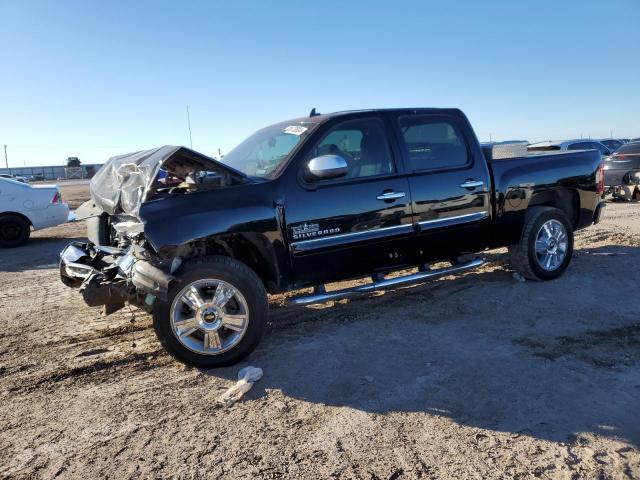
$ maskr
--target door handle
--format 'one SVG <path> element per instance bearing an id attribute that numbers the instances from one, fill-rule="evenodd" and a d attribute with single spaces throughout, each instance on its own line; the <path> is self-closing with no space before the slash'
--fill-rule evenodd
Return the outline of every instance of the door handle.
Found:
<path id="1" fill-rule="evenodd" d="M 466 180 L 465 182 L 459 185 L 461 189 L 462 188 L 471 189 L 481 187 L 485 184 L 481 181 L 470 180 Z"/>
<path id="2" fill-rule="evenodd" d="M 405 197 L 405 193 L 403 192 L 386 192 L 376 197 L 379 200 L 392 200 L 401 198 Z"/>

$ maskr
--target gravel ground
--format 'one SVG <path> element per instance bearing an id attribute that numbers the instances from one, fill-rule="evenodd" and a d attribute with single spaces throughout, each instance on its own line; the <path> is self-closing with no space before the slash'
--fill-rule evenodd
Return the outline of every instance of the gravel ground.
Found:
<path id="1" fill-rule="evenodd" d="M 85 307 L 79 295 L 58 281 L 57 254 L 68 241 L 84 236 L 83 224 L 70 224 L 35 233 L 27 247 L 0 252 L 1 309 L 4 322 L 0 346 L 0 476 L 16 478 L 103 478 L 351 478 L 374 479 L 431 478 L 640 478 L 640 327 L 636 271 L 640 263 L 640 204 L 609 203 L 605 222 L 577 233 L 575 259 L 566 274 L 556 282 L 518 282 L 504 263 L 504 250 L 487 252 L 492 263 L 476 271 L 363 299 L 311 307 L 281 307 L 282 297 L 273 297 L 270 328 L 259 348 L 242 365 L 205 372 L 178 364 L 159 348 L 148 315 L 132 308 L 102 318 L 98 308 Z M 239 369 L 248 364 L 264 368 L 265 375 L 244 398 L 232 408 L 216 408 L 214 399 L 233 383 Z M 63 186 L 63 197 L 75 207 L 86 195 L 86 185 Z"/>

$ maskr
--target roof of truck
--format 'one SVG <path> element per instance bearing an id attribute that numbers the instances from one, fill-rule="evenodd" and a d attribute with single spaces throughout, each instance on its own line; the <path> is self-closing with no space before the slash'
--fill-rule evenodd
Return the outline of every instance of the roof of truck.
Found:
<path id="1" fill-rule="evenodd" d="M 337 117 L 371 113 L 391 112 L 400 113 L 413 113 L 436 114 L 440 113 L 464 115 L 462 111 L 456 108 L 442 108 L 420 107 L 410 108 L 406 106 L 401 108 L 360 109 L 339 111 L 326 113 L 316 113 L 314 108 L 310 115 L 301 117 L 292 118 L 269 125 L 263 128 L 268 128 L 275 125 L 312 124 L 316 125 Z"/>

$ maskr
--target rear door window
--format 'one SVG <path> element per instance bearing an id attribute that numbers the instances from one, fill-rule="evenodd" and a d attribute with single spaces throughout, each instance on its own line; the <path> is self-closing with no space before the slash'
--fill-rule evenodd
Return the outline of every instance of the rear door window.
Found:
<path id="1" fill-rule="evenodd" d="M 407 154 L 412 172 L 438 169 L 439 170 L 461 167 L 469 163 L 469 156 L 466 144 L 460 131 L 454 123 L 446 119 L 427 116 L 402 116 L 398 119 L 406 154 Z"/>

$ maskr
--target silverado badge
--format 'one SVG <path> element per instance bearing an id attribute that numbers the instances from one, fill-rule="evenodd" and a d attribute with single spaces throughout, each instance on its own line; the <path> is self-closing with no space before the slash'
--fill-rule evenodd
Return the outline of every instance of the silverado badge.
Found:
<path id="1" fill-rule="evenodd" d="M 295 226 L 292 227 L 293 239 L 297 240 L 315 237 L 322 236 L 330 234 L 339 233 L 340 229 L 339 227 L 321 230 L 318 223 L 304 223 L 304 224 Z"/>

